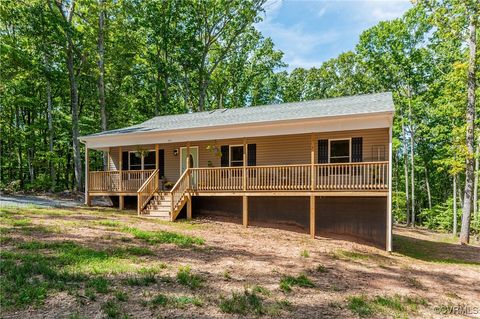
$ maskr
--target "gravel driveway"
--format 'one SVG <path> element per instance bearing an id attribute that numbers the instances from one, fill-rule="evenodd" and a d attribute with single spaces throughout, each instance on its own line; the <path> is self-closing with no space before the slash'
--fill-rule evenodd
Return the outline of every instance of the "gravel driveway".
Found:
<path id="1" fill-rule="evenodd" d="M 45 196 L 19 195 L 10 195 L 0 194 L 0 207 L 24 207 L 29 206 L 52 207 L 77 207 L 82 205 L 83 203 L 79 201 L 73 199 L 61 198 L 53 198 Z"/>

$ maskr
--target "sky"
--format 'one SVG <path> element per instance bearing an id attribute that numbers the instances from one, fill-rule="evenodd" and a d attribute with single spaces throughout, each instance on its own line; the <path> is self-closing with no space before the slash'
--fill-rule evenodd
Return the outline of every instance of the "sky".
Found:
<path id="1" fill-rule="evenodd" d="M 267 0 L 265 6 L 266 10 L 263 21 L 256 25 L 264 36 L 272 38 L 277 48 L 284 52 L 284 61 L 289 65 L 287 70 L 291 70 L 297 67 L 312 68 L 331 58 L 337 57 L 340 53 L 353 50 L 359 38 L 361 32 L 375 25 L 380 21 L 393 19 L 401 16 L 413 5 L 407 0 L 282 0 Z"/>

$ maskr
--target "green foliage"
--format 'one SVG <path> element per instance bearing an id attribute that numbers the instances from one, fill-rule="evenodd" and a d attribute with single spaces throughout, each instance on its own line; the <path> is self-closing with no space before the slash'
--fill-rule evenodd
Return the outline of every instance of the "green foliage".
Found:
<path id="1" fill-rule="evenodd" d="M 430 229 L 442 230 L 451 232 L 453 229 L 453 200 L 454 199 L 450 198 L 446 201 L 438 204 L 434 206 L 430 209 L 426 208 L 420 212 L 419 216 L 422 220 L 424 225 Z M 457 215 L 457 225 L 461 224 L 460 223 L 462 213 L 460 208 L 458 208 Z"/>
<path id="2" fill-rule="evenodd" d="M 368 301 L 366 296 L 362 295 L 360 296 L 354 296 L 350 297 L 347 299 L 348 303 L 348 309 L 349 309 L 354 313 L 361 317 L 373 316 L 374 310 L 370 303 Z"/>
<path id="3" fill-rule="evenodd" d="M 300 287 L 311 288 L 315 286 L 312 282 L 304 273 L 296 277 L 292 276 L 283 276 L 280 281 L 280 289 L 285 292 L 289 292 L 292 290 L 292 286 L 296 286 Z"/>

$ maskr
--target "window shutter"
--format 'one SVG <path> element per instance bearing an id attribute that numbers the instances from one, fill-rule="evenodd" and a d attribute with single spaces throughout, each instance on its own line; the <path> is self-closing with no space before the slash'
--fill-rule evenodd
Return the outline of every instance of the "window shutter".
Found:
<path id="1" fill-rule="evenodd" d="M 256 166 L 256 144 L 248 144 L 247 147 L 247 155 L 248 157 L 247 162 L 247 166 Z"/>
<path id="2" fill-rule="evenodd" d="M 159 152 L 158 156 L 159 160 L 159 174 L 160 178 L 165 177 L 165 153 L 163 149 L 159 149 L 158 152 Z"/>
<path id="3" fill-rule="evenodd" d="M 352 145 L 351 146 L 352 150 L 352 154 L 351 159 L 352 157 L 352 162 L 362 162 L 363 160 L 363 138 L 361 137 L 355 137 L 350 141 L 352 141 Z"/>
<path id="4" fill-rule="evenodd" d="M 322 140 L 318 140 L 318 163 L 328 163 L 328 140 L 326 139 L 320 139 Z"/>
<path id="5" fill-rule="evenodd" d="M 228 145 L 224 145 L 222 146 L 221 147 L 221 167 L 228 167 L 229 165 L 229 147 Z"/>
<path id="6" fill-rule="evenodd" d="M 129 153 L 128 151 L 126 152 L 122 152 L 122 170 L 128 170 L 129 166 L 128 167 L 129 159 Z"/>

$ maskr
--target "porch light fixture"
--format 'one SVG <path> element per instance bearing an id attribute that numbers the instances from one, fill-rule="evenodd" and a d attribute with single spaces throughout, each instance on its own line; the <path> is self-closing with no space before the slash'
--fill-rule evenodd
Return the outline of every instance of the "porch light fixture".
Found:
<path id="1" fill-rule="evenodd" d="M 173 155 L 176 156 L 178 155 L 178 149 L 174 149 L 173 151 Z"/>

